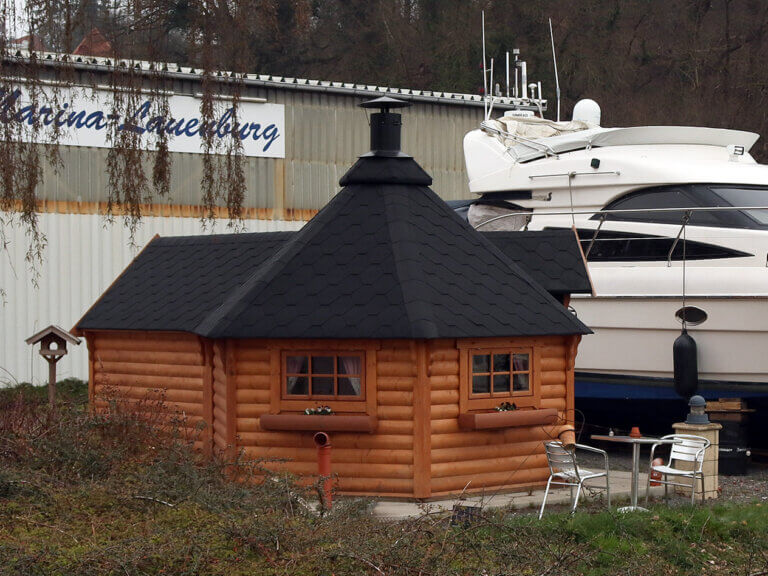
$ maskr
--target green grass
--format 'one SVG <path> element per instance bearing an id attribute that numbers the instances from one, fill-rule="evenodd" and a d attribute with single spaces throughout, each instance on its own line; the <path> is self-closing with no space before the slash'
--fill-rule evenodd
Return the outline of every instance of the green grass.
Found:
<path id="1" fill-rule="evenodd" d="M 333 510 L 321 517 L 307 510 L 301 501 L 315 497 L 314 487 L 303 487 L 289 477 L 273 476 L 258 485 L 231 481 L 258 472 L 260 463 L 202 461 L 183 444 L 149 424 L 137 422 L 118 410 L 109 416 L 89 416 L 82 402 L 84 388 L 73 385 L 71 401 L 62 402 L 55 417 L 48 412 L 46 395 L 34 390 L 4 391 L 0 401 L 0 574 L 28 575 L 175 574 L 299 574 L 316 575 L 379 574 L 600 575 L 627 574 L 758 574 L 768 569 L 768 506 L 757 502 L 749 505 L 719 504 L 694 507 L 654 507 L 650 513 L 622 514 L 617 512 L 549 514 L 540 522 L 532 515 L 489 509 L 470 525 L 452 526 L 449 518 L 429 515 L 401 522 L 383 522 L 372 519 L 368 500 L 339 499 Z"/>

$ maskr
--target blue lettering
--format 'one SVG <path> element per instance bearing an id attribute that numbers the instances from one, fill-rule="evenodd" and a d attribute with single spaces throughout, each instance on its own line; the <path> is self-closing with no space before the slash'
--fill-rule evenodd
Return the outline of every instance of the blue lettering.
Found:
<path id="1" fill-rule="evenodd" d="M 71 127 L 74 125 L 78 128 L 82 128 L 85 124 L 85 111 L 81 111 L 77 113 L 74 112 L 70 113 L 66 122 L 69 127 Z"/>
<path id="2" fill-rule="evenodd" d="M 232 116 L 234 112 L 234 108 L 228 108 L 225 113 L 220 119 L 216 128 L 215 133 L 219 138 L 223 138 L 229 134 L 230 130 L 230 125 L 228 121 Z"/>
<path id="3" fill-rule="evenodd" d="M 86 119 L 85 124 L 86 128 L 100 130 L 106 128 L 107 124 L 104 120 L 104 115 L 102 111 L 97 111 L 88 115 Z"/>
<path id="4" fill-rule="evenodd" d="M 69 103 L 64 103 L 61 109 L 56 113 L 54 121 L 56 126 L 63 127 L 67 123 L 66 119 L 62 120 L 62 116 L 66 113 L 66 109 L 69 107 Z"/>
<path id="5" fill-rule="evenodd" d="M 118 126 L 118 130 L 128 130 L 142 135 L 146 130 L 145 128 L 141 127 L 137 121 L 144 118 L 148 115 L 150 107 L 150 101 L 145 101 L 136 111 L 133 115 L 130 120 Z"/>
<path id="6" fill-rule="evenodd" d="M 187 123 L 183 131 L 186 136 L 193 137 L 199 133 L 199 130 L 194 129 L 201 123 L 196 119 L 190 119 Z"/>
<path id="7" fill-rule="evenodd" d="M 39 117 L 43 119 L 43 124 L 47 126 L 51 124 L 53 121 L 50 114 L 54 111 L 48 106 L 41 106 L 39 113 Z"/>
<path id="8" fill-rule="evenodd" d="M 35 107 L 34 103 L 21 108 L 19 112 L 16 115 L 16 120 L 22 123 L 26 121 L 30 126 L 34 125 L 36 121 L 35 114 Z"/>
<path id="9" fill-rule="evenodd" d="M 156 116 L 151 118 L 147 124 L 146 129 L 147 132 L 155 132 L 159 135 L 163 134 L 164 128 L 163 130 L 164 117 L 160 116 Z"/>
<path id="10" fill-rule="evenodd" d="M 280 136 L 278 127 L 273 124 L 271 124 L 266 127 L 262 133 L 263 139 L 269 142 L 264 146 L 263 151 L 267 151 L 275 140 L 277 140 Z"/>

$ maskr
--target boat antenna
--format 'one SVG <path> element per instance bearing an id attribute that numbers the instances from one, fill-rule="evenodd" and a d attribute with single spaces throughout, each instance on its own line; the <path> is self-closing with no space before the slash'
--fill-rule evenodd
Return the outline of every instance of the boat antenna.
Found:
<path id="1" fill-rule="evenodd" d="M 557 122 L 560 122 L 560 100 L 561 96 L 559 82 L 557 65 L 555 45 L 554 40 L 552 22 L 550 17 L 549 19 L 549 25 L 552 49 L 554 70 L 556 89 L 557 115 Z"/>
<path id="2" fill-rule="evenodd" d="M 490 100 L 490 104 L 487 110 L 486 115 L 486 120 L 488 120 L 492 113 L 494 103 L 494 99 L 495 91 L 493 82 L 494 60 L 492 57 L 490 61 L 491 62 L 490 67 L 490 80 L 489 82 L 491 87 Z"/>
<path id="3" fill-rule="evenodd" d="M 488 102 L 488 80 L 486 70 L 486 56 L 485 33 L 485 26 L 484 9 L 481 13 L 482 46 L 483 66 L 483 91 L 484 103 L 485 119 L 489 119 Z"/>
<path id="4" fill-rule="evenodd" d="M 509 98 L 510 96 L 510 55 L 509 51 L 506 51 L 506 97 Z"/>

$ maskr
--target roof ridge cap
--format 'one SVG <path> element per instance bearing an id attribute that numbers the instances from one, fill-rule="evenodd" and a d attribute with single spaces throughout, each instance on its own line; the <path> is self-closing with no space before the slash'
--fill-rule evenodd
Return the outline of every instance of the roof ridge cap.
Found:
<path id="1" fill-rule="evenodd" d="M 222 329 L 231 321 L 227 319 L 227 315 L 233 311 L 247 294 L 258 295 L 278 273 L 288 265 L 304 245 L 322 229 L 326 221 L 321 215 L 324 209 L 297 231 L 269 258 L 254 270 L 242 284 L 231 291 L 224 301 L 201 320 L 195 328 L 195 332 L 204 336 L 209 336 L 217 331 Z"/>
<path id="2" fill-rule="evenodd" d="M 433 309 L 431 302 L 425 302 L 424 314 L 416 314 L 415 305 L 407 296 L 407 291 L 411 283 L 416 282 L 423 276 L 423 270 L 418 266 L 414 265 L 408 255 L 404 258 L 399 258 L 398 255 L 401 251 L 400 245 L 404 243 L 418 245 L 411 237 L 411 226 L 407 218 L 398 217 L 401 209 L 394 194 L 385 194 L 384 199 L 384 206 L 387 217 L 387 229 L 390 239 L 390 244 L 393 254 L 398 283 L 402 296 L 409 326 L 411 327 L 411 336 L 415 338 L 434 338 L 438 337 Z M 396 229 L 394 224 L 403 224 L 408 223 L 406 236 L 395 234 Z"/>

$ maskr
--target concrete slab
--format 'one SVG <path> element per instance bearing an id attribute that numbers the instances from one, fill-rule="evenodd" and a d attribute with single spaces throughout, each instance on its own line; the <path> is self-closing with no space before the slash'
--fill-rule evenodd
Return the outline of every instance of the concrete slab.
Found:
<path id="1" fill-rule="evenodd" d="M 379 501 L 374 508 L 373 513 L 377 518 L 396 520 L 419 516 L 426 511 L 434 513 L 451 512 L 455 505 L 521 509 L 529 508 L 533 511 L 540 507 L 544 496 L 544 488 L 536 490 L 517 493 L 495 493 L 491 491 L 483 495 L 464 496 L 460 499 L 454 498 L 424 503 L 401 501 Z M 610 481 L 612 506 L 630 501 L 631 491 L 631 473 L 624 471 L 611 471 Z M 600 478 L 584 483 L 587 487 L 580 499 L 591 500 L 604 497 L 606 491 L 593 488 L 604 486 L 604 479 Z M 552 488 L 547 501 L 547 506 L 558 504 L 569 504 L 571 500 L 569 488 Z M 647 474 L 640 474 L 638 485 L 638 504 L 644 503 Z M 651 487 L 651 497 L 663 495 L 663 487 Z"/>

